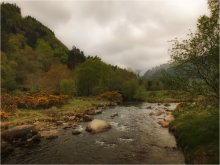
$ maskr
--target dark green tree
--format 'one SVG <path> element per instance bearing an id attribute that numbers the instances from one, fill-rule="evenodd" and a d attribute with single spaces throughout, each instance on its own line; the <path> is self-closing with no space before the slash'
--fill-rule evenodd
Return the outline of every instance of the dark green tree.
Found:
<path id="1" fill-rule="evenodd" d="M 70 69 L 73 69 L 78 65 L 82 63 L 86 60 L 86 57 L 85 57 L 83 52 L 79 49 L 74 46 L 73 47 L 69 52 L 68 55 L 67 64 Z"/>

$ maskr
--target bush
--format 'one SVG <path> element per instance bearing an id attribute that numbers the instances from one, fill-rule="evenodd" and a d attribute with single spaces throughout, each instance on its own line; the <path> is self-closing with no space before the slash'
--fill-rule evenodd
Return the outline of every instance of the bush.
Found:
<path id="1" fill-rule="evenodd" d="M 129 100 L 129 101 L 134 99 L 134 96 L 137 89 L 139 85 L 138 86 L 138 81 L 136 79 L 133 79 L 129 80 L 125 82 L 124 82 L 122 91 L 123 95 L 123 97 L 126 99 L 124 100 Z"/>
<path id="2" fill-rule="evenodd" d="M 99 95 L 100 99 L 106 100 L 112 102 L 114 102 L 118 104 L 122 103 L 122 96 L 119 92 L 115 91 L 109 91 L 104 93 L 103 92 L 100 96 Z"/>
<path id="3" fill-rule="evenodd" d="M 1 121 L 9 120 L 8 119 L 8 114 L 5 112 L 1 110 L 0 111 L 0 117 Z"/>
<path id="4" fill-rule="evenodd" d="M 144 86 L 140 86 L 136 89 L 134 97 L 135 101 L 136 100 L 144 101 L 145 100 L 147 95 L 146 90 Z"/>
<path id="5" fill-rule="evenodd" d="M 177 138 L 177 142 L 179 146 L 181 146 L 184 151 L 185 155 L 186 163 L 203 164 L 219 164 L 219 107 L 212 107 L 206 108 L 202 106 L 194 105 L 186 105 L 183 104 L 177 108 L 173 113 L 176 119 L 171 123 L 171 130 L 175 131 L 174 133 Z"/>
<path id="6" fill-rule="evenodd" d="M 28 108 L 26 109 L 35 108 L 48 108 L 54 106 L 58 106 L 62 105 L 67 102 L 67 101 L 69 98 L 69 96 L 65 95 L 58 95 L 58 96 L 47 93 L 39 93 L 37 94 L 31 94 L 33 95 L 28 94 L 21 96 L 15 96 L 7 94 L 2 95 L 2 107 L 1 107 L 4 111 L 9 112 L 15 110 L 16 110 L 17 106 L 19 108 Z"/>
<path id="7" fill-rule="evenodd" d="M 76 90 L 75 85 L 73 80 L 69 79 L 63 79 L 65 80 L 61 80 L 60 85 L 60 93 L 68 95 L 75 95 L 76 94 Z"/>
<path id="8" fill-rule="evenodd" d="M 1 108 L 3 111 L 10 112 L 15 111 L 17 108 L 17 98 L 8 94 L 1 94 Z"/>

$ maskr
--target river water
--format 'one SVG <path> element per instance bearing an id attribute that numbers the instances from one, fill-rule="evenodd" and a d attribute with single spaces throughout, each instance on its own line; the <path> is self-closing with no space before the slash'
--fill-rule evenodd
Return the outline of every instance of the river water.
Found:
<path id="1" fill-rule="evenodd" d="M 56 139 L 50 140 L 42 139 L 41 142 L 30 147 L 17 148 L 13 153 L 6 157 L 2 158 L 2 163 L 6 163 L 10 164 L 15 163 L 26 164 L 24 163 L 35 164 L 83 164 L 91 164 L 89 163 L 98 164 L 118 164 L 122 163 L 131 164 L 152 164 L 156 163 L 159 164 L 163 163 L 176 164 L 184 163 L 184 157 L 182 152 L 177 148 L 174 136 L 169 132 L 167 128 L 163 128 L 157 123 L 159 119 L 156 117 L 148 115 L 149 113 L 166 108 L 161 103 L 161 105 L 150 103 L 142 103 L 140 104 L 129 104 L 106 109 L 103 113 L 95 116 L 94 117 L 98 119 L 103 119 L 109 122 L 112 126 L 111 130 L 97 134 L 91 134 L 85 131 L 85 128 L 88 123 L 80 123 L 79 128 L 83 133 L 79 135 L 72 135 L 71 130 L 62 130 L 59 137 Z M 112 119 L 111 116 L 114 112 L 119 114 Z M 175 104 L 171 104 L 169 108 L 170 110 L 174 109 Z M 152 109 L 148 109 L 150 105 Z M 164 116 L 158 117 L 161 118 Z"/>

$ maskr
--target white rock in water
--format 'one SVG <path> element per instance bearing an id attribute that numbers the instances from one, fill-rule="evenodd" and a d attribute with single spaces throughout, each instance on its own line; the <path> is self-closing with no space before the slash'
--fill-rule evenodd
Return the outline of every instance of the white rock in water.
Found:
<path id="1" fill-rule="evenodd" d="M 86 131 L 93 133 L 97 133 L 105 131 L 110 128 L 111 128 L 111 125 L 105 121 L 103 120 L 95 119 L 91 122 L 90 122 L 86 128 Z"/>

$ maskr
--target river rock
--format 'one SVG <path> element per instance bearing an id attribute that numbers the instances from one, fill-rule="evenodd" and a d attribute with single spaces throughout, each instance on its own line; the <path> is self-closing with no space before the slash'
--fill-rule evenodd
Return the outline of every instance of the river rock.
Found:
<path id="1" fill-rule="evenodd" d="M 155 116 L 159 116 L 163 114 L 165 112 L 163 111 L 159 111 L 155 112 L 152 112 L 148 115 L 153 116 L 151 115 Z"/>
<path id="2" fill-rule="evenodd" d="M 171 114 L 167 115 L 164 119 L 165 121 L 170 122 L 174 120 L 174 116 Z"/>
<path id="3" fill-rule="evenodd" d="M 5 141 L 1 140 L 1 153 L 2 155 L 7 154 L 13 151 L 14 150 L 13 146 L 9 143 Z"/>
<path id="4" fill-rule="evenodd" d="M 81 134 L 81 131 L 80 131 L 76 129 L 72 131 L 73 136 L 74 135 L 78 135 Z"/>
<path id="5" fill-rule="evenodd" d="M 95 119 L 91 122 L 90 122 L 86 128 L 86 131 L 93 133 L 97 133 L 101 132 L 106 131 L 106 130 L 111 128 L 111 125 L 105 121 L 103 120 Z"/>
<path id="6" fill-rule="evenodd" d="M 163 121 L 159 121 L 158 124 L 160 124 L 163 128 L 167 128 L 169 125 L 170 124 L 166 121 L 162 120 Z"/>
<path id="7" fill-rule="evenodd" d="M 119 113 L 113 113 L 111 116 L 111 118 L 113 118 L 119 115 L 117 114 Z"/>
<path id="8" fill-rule="evenodd" d="M 165 104 L 163 105 L 167 107 L 171 105 L 169 103 L 165 103 Z"/>
<path id="9" fill-rule="evenodd" d="M 84 115 L 83 117 L 83 121 L 88 122 L 88 121 L 92 121 L 93 119 L 94 118 L 88 115 Z"/>
<path id="10" fill-rule="evenodd" d="M 41 135 L 39 133 L 35 135 L 28 139 L 27 138 L 27 142 L 39 142 L 41 139 Z"/>
<path id="11" fill-rule="evenodd" d="M 102 110 L 98 109 L 96 110 L 91 110 L 86 113 L 89 115 L 95 115 L 103 113 L 102 112 Z"/>
<path id="12" fill-rule="evenodd" d="M 63 121 L 56 121 L 56 125 L 58 126 L 63 124 L 65 122 Z"/>
<path id="13" fill-rule="evenodd" d="M 27 136 L 31 134 L 32 136 L 37 134 L 37 132 L 34 125 L 20 125 L 22 126 L 17 126 L 8 130 L 3 132 L 1 136 L 3 136 L 1 137 L 7 141 L 12 141 L 14 139 L 19 139 L 17 138 L 26 139 L 29 137 Z"/>
<path id="14" fill-rule="evenodd" d="M 58 137 L 58 131 L 56 130 L 52 130 L 48 131 L 44 131 L 40 132 L 41 136 L 46 138 L 47 139 L 53 139 Z"/>
<path id="15" fill-rule="evenodd" d="M 71 124 L 67 123 L 62 123 L 63 129 L 68 129 L 72 127 Z"/>
<path id="16" fill-rule="evenodd" d="M 147 109 L 152 109 L 152 107 L 150 106 L 148 106 Z"/>

